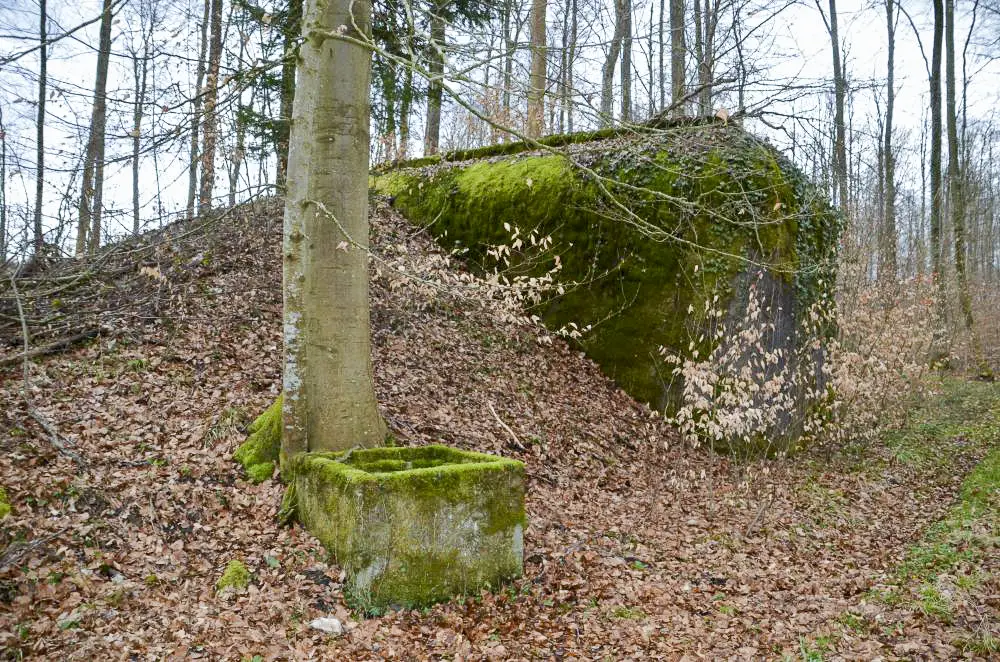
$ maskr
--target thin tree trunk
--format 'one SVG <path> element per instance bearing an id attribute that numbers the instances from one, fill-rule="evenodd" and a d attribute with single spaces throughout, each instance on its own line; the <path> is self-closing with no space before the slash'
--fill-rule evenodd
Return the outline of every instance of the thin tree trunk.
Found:
<path id="1" fill-rule="evenodd" d="M 571 29 L 569 51 L 567 59 L 567 129 L 570 134 L 574 131 L 574 124 L 573 103 L 575 86 L 574 71 L 574 66 L 577 53 L 578 29 L 578 0 L 571 0 Z"/>
<path id="2" fill-rule="evenodd" d="M 981 352 L 974 334 L 974 321 L 971 303 L 966 262 L 966 246 L 967 242 L 966 221 L 966 208 L 964 176 L 960 169 L 960 147 L 958 137 L 958 122 L 956 96 L 956 61 L 954 27 L 955 16 L 954 9 L 955 0 L 945 0 L 946 97 L 947 114 L 948 160 L 949 205 L 954 236 L 954 261 L 959 292 L 959 302 L 966 330 L 971 334 L 977 361 L 981 360 Z"/>
<path id="3" fill-rule="evenodd" d="M 368 175 L 370 52 L 362 46 L 327 36 L 341 26 L 357 26 L 368 33 L 372 6 L 365 0 L 307 0 L 301 59 L 290 144 L 284 228 L 284 342 L 285 346 L 282 463 L 297 453 L 383 444 L 386 427 L 379 414 L 372 381 L 368 261 Z M 347 34 L 357 39 L 367 39 L 349 27 Z"/>
<path id="4" fill-rule="evenodd" d="M 429 72 L 433 77 L 430 82 L 428 91 L 424 149 L 424 156 L 436 154 L 439 148 L 443 91 L 444 55 L 446 35 L 446 21 L 442 15 L 445 0 L 437 0 L 432 8 L 429 53 Z"/>
<path id="5" fill-rule="evenodd" d="M 942 46 L 944 27 L 944 12 L 942 0 L 933 0 L 934 16 L 934 27 L 930 84 L 931 121 L 930 138 L 930 245 L 933 277 L 937 287 L 939 308 L 942 320 L 947 318 L 945 287 L 943 273 L 942 244 L 942 207 L 944 203 L 942 192 L 941 154 L 942 144 L 941 89 Z"/>
<path id="6" fill-rule="evenodd" d="M 7 258 L 7 207 L 6 184 L 6 166 L 7 158 L 6 130 L 3 119 L 3 110 L 0 106 L 0 263 L 4 263 Z"/>
<path id="7" fill-rule="evenodd" d="M 893 151 L 893 122 L 895 95 L 894 84 L 895 27 L 894 3 L 898 0 L 885 0 L 886 8 L 888 55 L 887 56 L 887 98 L 884 135 L 884 176 L 885 186 L 884 209 L 884 224 L 883 271 L 887 279 L 895 281 L 898 271 L 897 257 L 898 247 L 895 208 L 896 193 L 895 186 L 895 159 Z"/>
<path id="8" fill-rule="evenodd" d="M 615 16 L 615 28 L 602 71 L 601 120 L 601 124 L 606 127 L 611 125 L 613 120 L 613 85 L 615 68 L 618 63 L 624 37 L 625 23 L 623 12 L 627 0 L 614 0 Z"/>
<path id="9" fill-rule="evenodd" d="M 295 47 L 296 41 L 301 34 L 303 5 L 301 0 L 289 0 L 288 11 L 283 28 L 283 53 L 279 107 L 279 120 L 277 128 L 277 145 L 276 184 L 280 191 L 285 187 L 287 175 L 288 145 L 290 126 L 295 93 L 296 59 Z"/>
<path id="10" fill-rule="evenodd" d="M 511 94 L 513 61 L 516 42 L 510 38 L 510 24 L 512 5 L 512 0 L 504 0 L 502 23 L 503 36 L 505 47 L 503 80 L 502 121 L 503 125 L 509 127 L 511 122 Z M 505 143 L 508 138 L 508 134 L 505 132 L 502 138 Z"/>
<path id="11" fill-rule="evenodd" d="M 695 64 L 697 72 L 697 79 L 699 85 L 703 84 L 704 52 L 703 29 L 703 17 L 701 5 L 701 0 L 694 0 L 693 8 L 695 29 Z M 705 116 L 707 111 L 702 104 L 703 99 L 699 91 L 697 98 L 697 116 Z"/>
<path id="12" fill-rule="evenodd" d="M 410 127 L 409 123 L 413 93 L 413 71 L 411 67 L 406 67 L 404 73 L 404 79 L 401 93 L 399 119 L 399 132 L 400 150 L 398 155 L 400 159 L 406 159 L 408 154 L 410 135 Z"/>
<path id="13" fill-rule="evenodd" d="M 663 110 L 666 106 L 666 94 L 665 73 L 664 52 L 665 44 L 664 35 L 665 0 L 660 0 L 659 9 L 658 41 L 659 71 L 658 77 L 659 89 L 659 110 Z"/>
<path id="14" fill-rule="evenodd" d="M 212 198 L 215 182 L 215 160 L 218 135 L 218 116 L 217 107 L 219 90 L 218 89 L 222 49 L 222 18 L 223 0 L 211 0 L 211 16 L 209 53 L 206 84 L 201 160 L 201 175 L 199 193 L 199 213 L 204 214 L 212 210 L 213 202 Z"/>
<path id="15" fill-rule="evenodd" d="M 547 0 L 532 0 L 531 33 L 531 60 L 527 110 L 527 126 L 526 132 L 529 138 L 539 138 L 543 132 L 545 90 L 547 79 L 546 18 Z"/>
<path id="16" fill-rule="evenodd" d="M 828 29 L 831 41 L 834 79 L 835 107 L 834 174 L 838 202 L 846 216 L 850 219 L 848 181 L 848 172 L 849 164 L 847 159 L 846 140 L 845 111 L 846 81 L 841 57 L 836 0 L 829 0 L 829 20 Z"/>
<path id="17" fill-rule="evenodd" d="M 111 0 L 104 0 L 102 7 L 102 17 L 100 26 L 97 65 L 89 137 L 83 166 L 77 238 L 77 253 L 80 254 L 87 250 L 94 253 L 100 246 L 103 197 L 103 176 L 106 126 L 107 82 L 111 48 L 112 6 Z"/>
<path id="18" fill-rule="evenodd" d="M 621 102 L 621 120 L 624 124 L 632 120 L 632 97 L 631 93 L 632 73 L 632 5 L 631 0 L 621 0 L 622 4 L 623 36 L 621 78 L 622 97 Z"/>
<path id="19" fill-rule="evenodd" d="M 195 94 L 192 100 L 192 113 L 190 127 L 190 136 L 188 180 L 187 218 L 191 219 L 195 216 L 198 185 L 199 149 L 199 131 L 201 124 L 201 114 L 203 103 L 203 87 L 206 69 L 206 59 L 208 48 L 208 29 L 211 13 L 211 0 L 204 0 L 204 6 L 202 19 L 198 61 L 196 68 Z"/>
<path id="20" fill-rule="evenodd" d="M 699 67 L 699 97 L 703 114 L 712 115 L 712 98 L 713 94 L 712 81 L 714 74 L 715 38 L 719 9 L 719 0 L 704 0 L 703 27 L 702 31 L 703 39 L 702 56 Z"/>
<path id="21" fill-rule="evenodd" d="M 106 92 L 110 53 L 110 38 L 112 18 L 110 0 L 104 0 L 102 7 L 102 17 L 100 26 L 97 65 L 95 77 L 94 96 L 88 139 L 83 164 L 83 173 L 78 213 L 78 224 L 76 244 L 76 251 L 79 256 L 88 250 L 94 251 L 99 247 L 100 233 L 100 211 L 95 200 L 98 196 L 97 188 L 104 184 L 95 177 L 99 158 L 98 153 L 102 151 L 105 138 L 106 114 Z M 94 238 L 95 232 L 97 236 L 96 244 Z"/>
<path id="22" fill-rule="evenodd" d="M 135 85 L 135 96 L 133 110 L 132 149 L 132 192 L 133 214 L 133 234 L 138 234 L 140 229 L 140 204 L 139 179 L 142 124 L 144 113 L 144 105 L 147 94 L 147 82 L 153 25 L 153 17 L 150 15 L 150 23 L 148 32 L 144 29 L 142 33 L 143 39 L 143 48 L 141 64 L 133 58 L 133 73 Z"/>
<path id="23" fill-rule="evenodd" d="M 685 31 L 685 0 L 670 0 L 671 55 L 671 83 L 672 93 L 671 100 L 674 107 L 673 115 L 678 116 L 685 116 L 682 100 L 686 94 L 686 54 Z"/>
<path id="24" fill-rule="evenodd" d="M 39 39 L 40 43 L 39 56 L 40 61 L 39 72 L 38 95 L 36 129 L 36 180 L 35 203 L 33 223 L 34 237 L 34 250 L 36 255 L 40 255 L 42 251 L 44 240 L 42 225 L 42 211 L 44 192 L 44 141 L 45 107 L 47 92 L 47 64 L 48 48 L 47 25 L 47 0 L 39 0 Z"/>

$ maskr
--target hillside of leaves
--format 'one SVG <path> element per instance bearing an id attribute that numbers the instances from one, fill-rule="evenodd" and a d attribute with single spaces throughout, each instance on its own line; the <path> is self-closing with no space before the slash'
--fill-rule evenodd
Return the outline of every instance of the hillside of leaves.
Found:
<path id="1" fill-rule="evenodd" d="M 81 272 L 81 265 L 56 265 L 36 279 L 2 291 L 0 402 L 0 479 L 13 511 L 0 522 L 0 659 L 418 660 L 990 659 L 1000 633 L 995 474 L 1000 394 L 996 386 L 941 383 L 938 390 L 952 395 L 915 416 L 912 429 L 870 447 L 818 448 L 792 460 L 741 464 L 684 446 L 658 416 L 630 399 L 577 352 L 524 317 L 380 202 L 373 210 L 373 325 L 376 386 L 383 411 L 401 444 L 443 443 L 522 459 L 529 474 L 525 577 L 511 586 L 421 611 L 392 612 L 366 621 L 347 611 L 339 569 L 300 526 L 279 527 L 280 483 L 250 484 L 230 457 L 249 421 L 275 398 L 280 387 L 281 324 L 280 203 L 267 200 L 231 210 L 215 221 L 178 225 L 134 241 Z M 215 581 L 235 558 L 252 572 L 247 589 L 216 593 Z M 311 620 L 328 614 L 341 618 L 348 630 L 336 639 L 308 627 Z M 23 326 L 29 329 L 27 374 L 22 371 Z"/>

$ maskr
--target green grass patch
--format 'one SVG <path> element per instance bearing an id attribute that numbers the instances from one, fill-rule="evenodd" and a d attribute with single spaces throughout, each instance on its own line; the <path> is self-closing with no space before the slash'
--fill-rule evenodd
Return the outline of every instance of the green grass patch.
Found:
<path id="1" fill-rule="evenodd" d="M 981 573 L 975 570 L 975 565 L 1000 544 L 1000 407 L 1000 389 L 993 385 L 949 380 L 942 382 L 942 392 L 917 410 L 909 426 L 890 437 L 888 446 L 898 461 L 924 468 L 953 462 L 957 445 L 967 452 L 985 450 L 985 456 L 962 483 L 955 503 L 945 517 L 927 529 L 922 539 L 908 549 L 904 561 L 896 570 L 895 587 L 876 596 L 887 604 L 911 607 L 930 617 L 950 622 L 956 593 L 975 589 L 981 582 Z M 953 589 L 942 587 L 953 582 Z"/>

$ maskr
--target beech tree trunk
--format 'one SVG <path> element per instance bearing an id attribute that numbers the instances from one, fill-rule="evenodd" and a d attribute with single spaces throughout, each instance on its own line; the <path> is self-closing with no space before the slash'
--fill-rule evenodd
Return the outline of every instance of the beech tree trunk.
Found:
<path id="1" fill-rule="evenodd" d="M 206 60 L 208 48 L 208 29 L 211 13 L 211 0 L 204 0 L 203 14 L 200 33 L 199 56 L 196 67 L 195 93 L 192 102 L 192 113 L 190 125 L 190 137 L 188 179 L 187 219 L 193 218 L 197 212 L 196 207 L 198 184 L 199 150 L 199 133 L 204 92 L 203 87 L 206 69 Z"/>
<path id="2" fill-rule="evenodd" d="M 218 115 L 217 111 L 219 78 L 222 49 L 222 14 L 223 4 L 222 0 L 211 0 L 210 36 L 209 53 L 204 102 L 205 108 L 202 130 L 203 135 L 201 157 L 201 176 L 199 192 L 199 214 L 204 214 L 212 209 L 212 198 L 215 181 L 215 160 L 218 135 Z"/>
<path id="3" fill-rule="evenodd" d="M 446 21 L 442 15 L 445 0 L 437 0 L 432 8 L 429 53 L 429 72 L 433 77 L 429 84 L 427 99 L 427 107 L 424 149 L 424 156 L 436 154 L 439 149 L 442 101 L 443 97 L 443 86 L 441 78 L 444 72 L 444 54 L 446 35 Z"/>
<path id="4" fill-rule="evenodd" d="M 671 83 L 673 112 L 674 116 L 684 116 L 684 109 L 681 101 L 686 94 L 686 54 L 685 31 L 685 0 L 670 0 L 671 61 Z"/>
<path id="5" fill-rule="evenodd" d="M 303 8 L 301 0 L 289 0 L 288 11 L 283 28 L 283 54 L 279 108 L 279 120 L 277 130 L 277 146 L 276 184 L 281 191 L 286 184 L 290 126 L 295 93 L 296 62 L 295 43 L 301 33 Z"/>
<path id="6" fill-rule="evenodd" d="M 526 132 L 529 138 L 537 138 L 541 137 L 543 130 L 547 56 L 546 41 L 546 0 L 532 0 L 531 33 L 531 55 L 530 76 L 527 106 L 527 126 Z"/>
<path id="7" fill-rule="evenodd" d="M 625 22 L 623 15 L 624 6 L 627 0 L 614 0 L 615 16 L 615 28 L 602 71 L 601 120 L 602 126 L 611 126 L 613 119 L 613 85 L 615 69 L 618 62 L 624 38 Z"/>
<path id="8" fill-rule="evenodd" d="M 894 80 L 895 30 L 896 17 L 894 10 L 895 0 L 885 0 L 886 6 L 887 36 L 887 102 L 886 106 L 883 150 L 884 156 L 884 178 L 885 186 L 883 223 L 884 227 L 883 264 L 880 272 L 886 280 L 895 281 L 898 273 L 898 245 L 896 227 L 895 202 L 896 197 L 895 180 L 895 160 L 893 152 L 893 120 L 895 95 Z"/>
<path id="9" fill-rule="evenodd" d="M 938 304 L 942 318 L 946 317 L 946 312 L 942 252 L 942 209 L 943 205 L 941 164 L 942 132 L 941 86 L 942 46 L 944 26 L 944 12 L 942 0 L 933 0 L 934 18 L 932 58 L 929 80 L 930 88 L 931 115 L 929 168 L 930 174 L 930 232 L 932 277 L 937 285 L 938 297 Z"/>
<path id="10" fill-rule="evenodd" d="M 284 310 L 284 342 L 285 346 L 282 461 L 299 452 L 379 445 L 384 441 L 386 429 L 378 411 L 372 380 L 370 334 L 368 251 L 368 190 L 370 53 L 366 48 L 338 38 L 338 30 L 347 25 L 347 36 L 365 40 L 370 29 L 371 6 L 367 0 L 307 0 L 290 142 L 283 242 Z M 354 24 L 367 34 L 356 34 Z"/>
<path id="11" fill-rule="evenodd" d="M 961 170 L 959 161 L 960 149 L 957 126 L 956 79 L 956 60 L 954 27 L 955 17 L 954 8 L 955 0 L 945 0 L 946 95 L 947 117 L 949 206 L 954 236 L 954 262 L 958 284 L 960 308 L 966 329 L 969 333 L 973 333 L 974 322 L 969 287 L 966 260 L 967 235 L 966 226 L 966 203 L 964 191 L 964 175 Z M 973 344 L 977 355 L 976 360 L 981 359 L 977 340 L 973 336 Z"/>
<path id="12" fill-rule="evenodd" d="M 834 164 L 833 164 L 837 201 L 843 211 L 849 216 L 848 163 L 847 159 L 845 113 L 846 79 L 841 58 L 836 0 L 829 0 L 829 18 L 828 29 L 831 41 L 834 79 L 835 111 Z"/>
<path id="13" fill-rule="evenodd" d="M 132 150 L 132 188 L 133 220 L 133 234 L 138 234 L 140 229 L 140 193 L 139 178 L 142 123 L 144 116 L 144 105 L 147 95 L 149 64 L 152 45 L 153 31 L 156 23 L 155 8 L 151 8 L 150 12 L 148 29 L 144 25 L 142 31 L 143 46 L 141 58 L 137 52 L 133 51 L 133 78 L 135 86 L 135 95 L 133 109 Z"/>
<path id="14" fill-rule="evenodd" d="M 47 0 L 39 0 L 39 39 L 40 43 L 39 56 L 40 61 L 37 106 L 36 133 L 36 180 L 35 203 L 33 219 L 34 251 L 36 255 L 41 255 L 44 243 L 44 237 L 42 225 L 42 211 L 44 192 L 44 159 L 45 155 L 44 143 L 45 108 L 47 92 L 47 56 L 48 52 L 47 21 Z"/>
<path id="15" fill-rule="evenodd" d="M 101 213 L 103 182 L 103 161 L 106 127 L 106 94 L 111 42 L 112 6 L 111 0 L 104 0 L 99 35 L 97 66 L 95 77 L 94 98 L 88 139 L 83 166 L 76 246 L 77 255 L 82 254 L 88 250 L 95 251 L 99 248 L 101 225 Z"/>
<path id="16" fill-rule="evenodd" d="M 621 18 L 623 25 L 622 65 L 620 74 L 622 91 L 621 108 L 621 122 L 630 122 L 632 118 L 632 97 L 631 92 L 632 70 L 632 5 L 631 0 L 621 0 Z"/>

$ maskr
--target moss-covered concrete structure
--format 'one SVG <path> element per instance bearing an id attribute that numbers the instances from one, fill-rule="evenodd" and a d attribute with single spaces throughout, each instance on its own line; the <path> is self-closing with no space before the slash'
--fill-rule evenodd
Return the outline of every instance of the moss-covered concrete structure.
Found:
<path id="1" fill-rule="evenodd" d="M 525 476 L 522 462 L 436 445 L 422 447 L 358 449 L 342 453 L 309 453 L 296 456 L 290 462 L 298 519 L 321 540 L 347 574 L 346 593 L 355 606 L 369 613 L 389 608 L 422 606 L 497 585 L 522 574 L 523 534 L 526 521 L 524 502 Z"/>
<path id="2" fill-rule="evenodd" d="M 678 391 L 659 349 L 689 356 L 696 348 L 705 357 L 712 341 L 704 303 L 719 295 L 717 305 L 732 319 L 742 315 L 749 281 L 761 270 L 774 326 L 767 342 L 784 349 L 796 344 L 796 320 L 832 289 L 840 220 L 821 192 L 781 153 L 732 124 L 712 122 L 635 133 L 611 132 L 583 135 L 579 141 L 563 137 L 559 149 L 506 145 L 452 155 L 432 162 L 405 163 L 372 175 L 373 191 L 385 195 L 412 221 L 426 226 L 444 246 L 463 251 L 472 266 L 491 268 L 485 256 L 489 245 L 511 244 L 509 226 L 553 238 L 549 255 L 522 262 L 522 270 L 539 273 L 552 268 L 557 254 L 561 263 L 560 281 L 578 284 L 543 301 L 538 311 L 552 330 L 572 323 L 592 329 L 579 340 L 588 354 L 630 394 L 657 407 L 670 409 Z"/>

